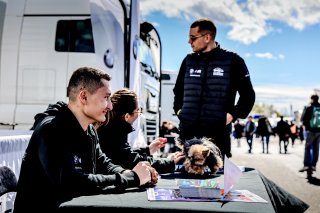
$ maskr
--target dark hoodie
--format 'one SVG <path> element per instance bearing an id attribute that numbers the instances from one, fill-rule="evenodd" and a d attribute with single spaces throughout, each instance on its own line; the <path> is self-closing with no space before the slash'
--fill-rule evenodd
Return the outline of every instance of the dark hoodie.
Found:
<path id="1" fill-rule="evenodd" d="M 66 102 L 60 101 L 55 104 L 49 104 L 47 108 L 44 112 L 36 114 L 34 118 L 35 120 L 35 121 L 33 125 L 30 130 L 34 130 L 37 124 L 39 124 L 44 118 L 49 116 L 53 116 L 57 115 L 60 109 L 67 106 Z"/>
<path id="2" fill-rule="evenodd" d="M 49 105 L 48 110 L 43 113 L 38 114 L 35 118 L 34 131 L 31 138 L 22 161 L 14 209 L 14 213 L 25 212 L 55 212 L 58 206 L 63 202 L 77 196 L 100 193 L 107 189 L 124 189 L 130 187 L 139 186 L 140 181 L 136 173 L 132 171 L 125 171 L 122 167 L 113 164 L 109 158 L 101 151 L 95 129 L 91 124 L 85 132 L 76 118 L 64 102 L 59 102 L 54 105 Z"/>

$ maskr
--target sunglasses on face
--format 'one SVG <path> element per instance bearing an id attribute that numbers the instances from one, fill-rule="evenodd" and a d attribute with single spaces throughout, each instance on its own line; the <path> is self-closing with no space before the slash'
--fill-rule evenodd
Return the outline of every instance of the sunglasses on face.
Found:
<path id="1" fill-rule="evenodd" d="M 208 34 L 202 34 L 198 36 L 196 36 L 190 35 L 189 37 L 189 41 L 190 40 L 193 42 L 197 40 L 197 39 L 206 35 Z"/>

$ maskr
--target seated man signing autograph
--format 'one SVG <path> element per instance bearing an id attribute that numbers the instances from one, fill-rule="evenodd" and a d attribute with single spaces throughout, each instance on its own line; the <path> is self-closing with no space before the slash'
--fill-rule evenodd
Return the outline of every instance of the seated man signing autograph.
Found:
<path id="1" fill-rule="evenodd" d="M 75 71 L 71 77 L 67 89 L 68 98 L 69 98 L 68 104 L 61 104 L 59 110 L 51 110 L 50 113 L 39 113 L 42 115 L 36 117 L 36 123 L 34 126 L 34 131 L 24 156 L 22 162 L 14 208 L 14 213 L 27 212 L 55 212 L 60 204 L 65 201 L 77 196 L 100 193 L 109 188 L 122 189 L 140 186 L 150 182 L 156 184 L 158 174 L 154 168 L 152 168 L 148 162 L 140 162 L 131 170 L 127 170 L 111 162 L 100 149 L 97 134 L 92 124 L 96 122 L 104 122 L 106 118 L 106 113 L 112 109 L 112 104 L 110 100 L 111 93 L 109 82 L 112 78 L 107 74 L 99 70 L 88 67 L 82 67 Z"/>

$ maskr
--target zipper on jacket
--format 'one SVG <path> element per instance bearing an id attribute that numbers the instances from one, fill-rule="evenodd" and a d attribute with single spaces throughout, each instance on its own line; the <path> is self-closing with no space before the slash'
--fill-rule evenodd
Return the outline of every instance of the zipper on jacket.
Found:
<path id="1" fill-rule="evenodd" d="M 91 124 L 90 126 L 89 124 L 88 131 L 87 133 L 90 138 L 92 145 L 92 160 L 93 174 L 96 174 L 96 152 L 97 140 L 95 132 L 96 133 L 94 130 L 94 128 Z"/>

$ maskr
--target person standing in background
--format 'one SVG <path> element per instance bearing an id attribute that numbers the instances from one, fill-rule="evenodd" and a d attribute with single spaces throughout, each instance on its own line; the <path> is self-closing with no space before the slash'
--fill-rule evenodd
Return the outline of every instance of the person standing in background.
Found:
<path id="1" fill-rule="evenodd" d="M 234 124 L 234 128 L 233 135 L 237 142 L 237 146 L 240 147 L 241 145 L 241 139 L 244 135 L 244 126 L 241 124 L 239 119 L 237 119 Z"/>
<path id="2" fill-rule="evenodd" d="M 287 154 L 287 146 L 288 148 L 290 133 L 291 135 L 290 127 L 287 121 L 285 121 L 283 116 L 280 116 L 280 121 L 277 122 L 276 131 L 277 135 L 278 133 L 279 141 L 279 154 L 283 153 L 282 152 L 282 144 L 283 142 L 284 153 Z"/>
<path id="3" fill-rule="evenodd" d="M 173 90 L 174 94 L 174 110 L 180 121 L 179 125 L 180 137 L 182 141 L 196 137 L 200 138 L 203 137 L 212 138 L 221 151 L 223 156 L 231 157 L 230 140 L 225 140 L 229 135 L 229 129 L 227 125 L 239 118 L 246 118 L 253 106 L 255 101 L 255 93 L 250 79 L 250 75 L 244 60 L 237 54 L 231 51 L 221 48 L 219 43 L 215 41 L 216 35 L 216 25 L 209 19 L 205 18 L 201 18 L 191 24 L 189 32 L 189 40 L 193 53 L 187 55 L 182 61 L 175 85 Z M 237 92 L 240 97 L 235 105 L 235 101 Z"/>
<path id="4" fill-rule="evenodd" d="M 164 136 L 169 135 L 177 137 L 179 136 L 179 129 L 170 121 L 168 120 L 166 120 L 162 122 L 160 129 L 159 136 L 162 137 L 166 137 Z"/>
<path id="5" fill-rule="evenodd" d="M 161 151 L 162 151 L 162 156 L 166 156 L 170 153 L 176 152 L 179 148 L 176 145 L 176 138 L 178 138 L 180 132 L 176 125 L 174 125 L 172 121 L 168 120 L 163 120 L 160 128 L 159 135 L 160 137 L 164 137 L 168 140 L 165 146 Z"/>
<path id="6" fill-rule="evenodd" d="M 305 128 L 302 123 L 298 128 L 298 133 L 301 144 L 304 142 L 305 138 Z"/>
<path id="7" fill-rule="evenodd" d="M 305 109 L 302 115 L 301 120 L 304 126 L 305 126 L 306 136 L 305 150 L 304 157 L 303 168 L 299 170 L 299 172 L 303 172 L 308 170 L 315 171 L 316 171 L 316 165 L 318 161 L 319 155 L 320 132 L 320 109 L 319 96 L 315 94 L 311 96 L 311 102 L 309 106 L 305 108 Z"/>
<path id="8" fill-rule="evenodd" d="M 265 116 L 263 116 L 259 118 L 256 133 L 260 138 L 261 136 L 262 152 L 263 153 L 265 153 L 265 150 L 268 155 L 269 151 L 269 142 L 270 136 L 272 133 L 272 128 L 270 123 L 267 117 Z"/>
<path id="9" fill-rule="evenodd" d="M 291 120 L 293 121 L 290 121 L 289 125 L 290 127 L 290 137 L 292 145 L 293 148 L 294 146 L 295 140 L 297 139 L 299 134 L 298 132 L 298 128 L 296 124 L 295 125 L 295 121 Z"/>
<path id="10" fill-rule="evenodd" d="M 245 125 L 245 134 L 246 138 L 249 148 L 248 153 L 252 153 L 253 137 L 253 136 L 256 131 L 256 126 L 253 120 L 253 117 L 252 116 L 248 116 L 248 119 Z"/>

